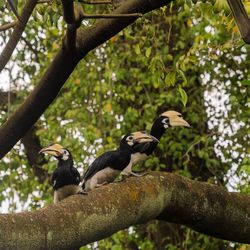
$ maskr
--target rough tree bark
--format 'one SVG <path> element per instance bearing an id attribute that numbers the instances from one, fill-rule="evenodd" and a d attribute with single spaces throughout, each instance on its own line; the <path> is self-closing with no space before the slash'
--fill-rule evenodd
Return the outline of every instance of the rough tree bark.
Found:
<path id="1" fill-rule="evenodd" d="M 76 48 L 67 45 L 67 50 L 64 45 L 60 50 L 40 81 L 24 102 L 16 111 L 0 128 L 0 158 L 2 158 L 29 129 L 39 118 L 56 97 L 61 88 L 75 68 L 78 63 L 87 53 L 103 43 L 119 32 L 137 19 L 133 17 L 134 18 L 112 19 L 107 19 L 99 21 L 91 27 L 87 28 L 80 28 L 77 30 L 76 41 Z M 128 0 L 113 12 L 118 14 L 129 13 L 146 13 L 150 11 L 161 7 L 168 4 L 171 0 L 166 0 L 162 1 L 156 0 Z M 68 37 L 69 33 L 65 36 Z"/>
<path id="2" fill-rule="evenodd" d="M 0 231 L 0 249 L 24 250 L 35 249 L 77 249 L 81 246 L 104 238 L 120 230 L 136 224 L 140 224 L 155 219 L 182 224 L 202 233 L 223 239 L 245 243 L 250 243 L 250 197 L 237 193 L 229 193 L 224 188 L 195 181 L 169 173 L 153 172 L 141 178 L 130 178 L 123 182 L 111 184 L 92 191 L 87 195 L 72 196 L 57 204 L 48 206 L 38 211 L 13 214 L 0 214 L 0 228 L 5 229 Z"/>

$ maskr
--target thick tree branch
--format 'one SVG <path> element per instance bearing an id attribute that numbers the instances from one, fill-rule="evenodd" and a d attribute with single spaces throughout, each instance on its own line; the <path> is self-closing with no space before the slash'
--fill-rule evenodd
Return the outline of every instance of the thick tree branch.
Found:
<path id="1" fill-rule="evenodd" d="M 67 24 L 75 24 L 76 20 L 74 5 L 74 1 L 72 0 L 62 0 L 63 11 L 63 15 L 64 19 Z"/>
<path id="2" fill-rule="evenodd" d="M 138 18 L 132 17 L 130 18 L 123 18 L 118 20 L 116 19 L 110 19 L 104 20 L 97 22 L 94 27 L 84 28 L 78 29 L 77 41 L 79 48 L 79 52 L 82 57 L 91 50 L 92 50 L 112 37 L 133 22 Z M 150 11 L 161 7 L 167 4 L 172 1 L 162 1 L 152 0 L 154 1 L 146 0 L 133 0 L 131 1 L 127 1 L 114 11 L 113 14 L 119 14 L 140 13 L 144 14 Z"/>
<path id="3" fill-rule="evenodd" d="M 90 51 L 109 39 L 123 29 L 136 20 L 136 18 L 128 18 L 117 21 L 117 19 L 101 20 L 91 27 L 86 29 L 82 28 L 77 33 L 77 51 L 66 51 L 62 47 L 42 78 L 35 88 L 20 107 L 16 111 L 0 128 L 0 158 L 2 158 L 28 130 L 39 118 L 56 97 L 62 87 L 80 60 Z M 145 0 L 128 0 L 113 13 L 135 13 L 133 12 L 145 13 L 162 6 L 166 5 L 171 1 Z"/>
<path id="4" fill-rule="evenodd" d="M 13 214 L 0 214 L 0 228 L 6 229 L 0 231 L 0 240 L 2 249 L 26 249 L 77 249 L 81 246 L 105 238 L 118 231 L 132 225 L 145 223 L 153 219 L 158 219 L 186 225 L 202 233 L 223 239 L 245 243 L 250 243 L 250 197 L 236 193 L 229 193 L 224 188 L 200 182 L 190 180 L 183 177 L 167 173 L 153 172 L 147 176 L 139 178 L 130 178 L 124 182 L 111 184 L 92 191 L 87 195 L 78 195 L 70 197 L 55 205 L 48 206 L 38 211 Z"/>
<path id="5" fill-rule="evenodd" d="M 19 41 L 24 30 L 31 14 L 36 5 L 37 1 L 38 0 L 29 0 L 24 7 L 23 11 L 20 17 L 15 26 L 14 30 L 9 39 L 9 40 L 6 45 L 0 56 L 0 72 L 2 71 L 9 60 L 18 42 Z"/>
<path id="6" fill-rule="evenodd" d="M 65 38 L 65 47 L 70 50 L 75 50 L 76 48 L 76 30 L 80 27 L 82 19 L 83 12 L 81 7 L 74 4 L 75 3 L 71 0 L 62 0 L 63 11 L 63 15 L 64 19 L 67 24 L 67 30 Z"/>

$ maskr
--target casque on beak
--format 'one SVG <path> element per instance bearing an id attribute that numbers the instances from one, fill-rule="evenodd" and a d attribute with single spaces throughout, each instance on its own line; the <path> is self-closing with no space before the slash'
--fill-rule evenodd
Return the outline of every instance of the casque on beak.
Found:
<path id="1" fill-rule="evenodd" d="M 161 116 L 168 118 L 169 118 L 169 125 L 172 126 L 180 126 L 189 127 L 189 128 L 191 127 L 189 123 L 183 119 L 182 114 L 178 112 L 173 110 L 170 110 L 165 112 L 160 115 Z"/>
<path id="2" fill-rule="evenodd" d="M 44 154 L 48 154 L 53 156 L 58 157 L 62 155 L 63 155 L 63 149 L 62 151 L 63 147 L 61 145 L 57 144 L 53 144 L 49 146 L 44 148 L 39 151 L 39 154 L 43 153 Z"/>
<path id="3" fill-rule="evenodd" d="M 172 117 L 170 121 L 170 125 L 173 126 L 178 126 L 191 127 L 189 123 L 182 118 L 183 117 L 175 116 L 177 117 Z"/>
<path id="4" fill-rule="evenodd" d="M 159 140 L 153 136 L 145 132 L 137 132 L 133 133 L 134 135 L 134 141 L 137 143 L 142 144 L 140 143 L 153 142 L 159 142 Z"/>

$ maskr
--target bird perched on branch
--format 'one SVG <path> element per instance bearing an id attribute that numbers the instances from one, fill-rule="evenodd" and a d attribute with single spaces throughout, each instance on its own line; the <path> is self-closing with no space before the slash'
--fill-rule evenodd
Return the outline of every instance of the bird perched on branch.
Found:
<path id="1" fill-rule="evenodd" d="M 159 142 L 159 141 L 163 135 L 167 128 L 172 127 L 178 126 L 191 127 L 183 118 L 181 114 L 175 111 L 166 111 L 156 118 L 153 124 L 151 129 L 150 134 L 155 137 L 158 141 L 155 141 L 151 142 L 147 149 L 143 152 L 139 152 L 133 155 L 132 157 L 133 165 L 135 165 L 141 161 L 145 160 L 149 155 L 153 153 Z"/>
<path id="2" fill-rule="evenodd" d="M 79 184 L 81 180 L 80 175 L 78 171 L 73 165 L 73 158 L 69 150 L 58 144 L 53 144 L 49 146 L 42 149 L 39 153 L 41 153 L 51 155 L 55 157 L 58 161 L 57 167 L 53 173 L 52 176 L 52 183 L 54 191 L 54 203 L 56 203 L 65 198 L 71 195 L 75 194 L 82 193 L 82 190 Z"/>
<path id="3" fill-rule="evenodd" d="M 133 162 L 132 159 L 133 155 L 139 152 L 142 153 L 149 148 L 151 142 L 158 142 L 158 140 L 151 135 L 150 135 L 145 132 L 140 131 L 125 135 L 120 142 L 119 148 L 113 151 L 106 152 L 94 160 L 84 175 L 83 180 L 83 189 L 86 191 L 92 190 L 92 189 L 114 181 L 117 176 L 124 170 L 126 169 L 125 174 L 130 175 L 141 176 L 133 172 L 132 171 Z"/>

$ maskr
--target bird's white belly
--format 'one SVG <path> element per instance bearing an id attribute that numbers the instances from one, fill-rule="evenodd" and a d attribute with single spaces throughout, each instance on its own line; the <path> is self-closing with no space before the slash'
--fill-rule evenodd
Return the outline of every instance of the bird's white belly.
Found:
<path id="1" fill-rule="evenodd" d="M 73 195 L 79 192 L 80 190 L 81 192 L 81 187 L 78 185 L 67 185 L 54 191 L 54 203 L 56 203 L 63 199 L 64 199 L 69 196 Z"/>
<path id="2" fill-rule="evenodd" d="M 133 155 L 132 153 L 130 162 L 127 167 L 123 169 L 122 174 L 123 175 L 130 175 L 132 171 L 132 167 L 141 161 L 145 160 L 147 157 L 147 155 L 146 154 L 136 153 L 134 154 Z"/>
<path id="3" fill-rule="evenodd" d="M 120 174 L 121 171 L 119 170 L 114 169 L 110 167 L 106 167 L 106 168 L 100 171 L 99 171 L 93 176 L 88 180 L 86 181 L 85 186 L 85 190 L 87 191 L 91 190 L 97 186 L 98 185 L 105 183 L 109 183 L 114 181 L 116 177 Z"/>
<path id="4" fill-rule="evenodd" d="M 140 153 L 136 153 L 131 155 L 132 166 L 133 166 L 142 161 L 146 160 L 148 156 L 146 155 L 148 154 L 142 153 L 144 154 Z"/>

